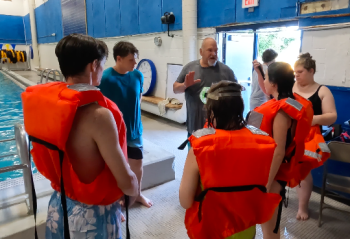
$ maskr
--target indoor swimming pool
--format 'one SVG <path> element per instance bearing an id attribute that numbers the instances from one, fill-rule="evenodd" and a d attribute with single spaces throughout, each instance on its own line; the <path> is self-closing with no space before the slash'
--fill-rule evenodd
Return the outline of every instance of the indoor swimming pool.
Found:
<path id="1" fill-rule="evenodd" d="M 21 97 L 20 95 L 24 90 L 17 85 L 10 79 L 0 72 L 0 135 L 0 140 L 10 139 L 14 138 L 14 124 L 19 123 L 23 124 L 23 117 Z M 17 150 L 15 141 L 6 142 L 0 143 L 0 157 L 5 155 L 12 154 L 16 154 Z M 0 158 L 0 168 L 20 164 L 20 160 L 17 154 L 13 156 L 6 157 L 4 158 Z M 17 178 L 22 176 L 22 170 L 19 170 L 0 174 L 0 181 L 4 181 L 8 179 L 12 179 Z M 35 167 L 32 168 L 37 172 L 36 171 Z"/>

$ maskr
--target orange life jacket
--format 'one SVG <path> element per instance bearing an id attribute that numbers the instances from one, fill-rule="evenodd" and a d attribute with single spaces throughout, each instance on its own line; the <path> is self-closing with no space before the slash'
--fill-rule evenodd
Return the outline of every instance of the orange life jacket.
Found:
<path id="1" fill-rule="evenodd" d="M 94 102 L 108 109 L 112 112 L 119 131 L 119 142 L 125 156 L 127 159 L 126 128 L 121 113 L 116 105 L 111 101 L 103 96 L 97 88 L 90 85 L 82 84 L 70 85 L 60 82 L 55 82 L 46 84 L 28 87 L 22 95 L 24 119 L 25 129 L 29 136 L 43 141 L 58 147 L 59 150 L 66 152 L 66 144 L 72 125 L 78 107 L 84 105 Z M 108 205 L 113 203 L 123 196 L 122 192 L 119 188 L 115 179 L 107 165 L 92 183 L 88 184 L 82 183 L 74 171 L 70 159 L 65 152 L 62 166 L 63 172 L 64 187 L 67 196 L 72 199 L 90 205 Z M 59 155 L 56 151 L 49 149 L 43 145 L 33 141 L 33 148 L 31 152 L 36 166 L 39 172 L 51 181 L 51 185 L 53 189 L 60 192 L 60 178 L 61 172 Z"/>
<path id="2" fill-rule="evenodd" d="M 273 99 L 254 109 L 249 116 L 248 123 L 268 133 L 269 135 L 273 136 L 273 125 L 274 119 L 279 110 L 282 110 L 286 113 L 293 119 L 297 121 L 294 138 L 286 150 L 285 159 L 281 165 L 275 179 L 288 182 L 288 186 L 293 187 L 297 186 L 307 175 L 302 175 L 303 159 L 305 152 L 305 140 L 309 134 L 313 117 L 313 111 L 311 102 L 297 94 L 294 94 L 295 99 L 289 98 L 279 100 Z"/>
<path id="3" fill-rule="evenodd" d="M 312 127 L 311 128 L 310 132 L 306 140 L 305 147 L 305 153 L 303 158 L 302 161 L 304 165 L 302 168 L 302 175 L 306 174 L 306 176 L 309 174 L 312 169 L 322 166 L 325 161 L 330 157 L 330 150 L 325 142 L 321 132 L 320 127 L 321 126 L 317 125 Z"/>
<path id="4" fill-rule="evenodd" d="M 253 127 L 248 126 L 240 130 L 231 131 L 219 130 L 208 128 L 196 131 L 190 138 L 191 143 L 198 164 L 200 179 L 203 189 L 199 191 L 191 208 L 186 211 L 185 222 L 188 235 L 192 239 L 207 239 L 225 238 L 245 230 L 252 226 L 266 222 L 272 217 L 281 200 L 281 196 L 277 194 L 267 193 L 265 187 L 267 183 L 274 150 L 276 146 L 274 140 L 265 133 Z"/>

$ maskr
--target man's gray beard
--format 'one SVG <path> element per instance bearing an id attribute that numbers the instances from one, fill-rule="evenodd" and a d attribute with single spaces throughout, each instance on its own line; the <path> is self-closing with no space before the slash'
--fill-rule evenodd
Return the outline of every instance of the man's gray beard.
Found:
<path id="1" fill-rule="evenodd" d="M 208 60 L 208 65 L 211 67 L 215 67 L 217 63 L 217 60 L 214 61 L 216 62 L 214 62 L 210 60 Z"/>

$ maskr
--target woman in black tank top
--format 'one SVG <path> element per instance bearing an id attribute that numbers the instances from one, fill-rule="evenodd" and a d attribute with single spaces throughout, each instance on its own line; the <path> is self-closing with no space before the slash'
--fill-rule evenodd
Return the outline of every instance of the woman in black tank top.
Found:
<path id="1" fill-rule="evenodd" d="M 317 84 L 314 79 L 314 75 L 316 71 L 316 62 L 312 59 L 311 54 L 308 53 L 300 55 L 298 60 L 295 64 L 295 69 L 296 82 L 293 89 L 294 92 L 310 100 L 313 106 L 314 114 L 312 126 L 317 125 L 321 127 L 324 125 L 330 125 L 334 123 L 337 119 L 337 115 L 333 96 L 330 90 L 325 86 Z M 299 209 L 297 215 L 297 220 L 308 220 L 308 204 L 312 192 L 313 182 L 311 172 L 300 185 L 297 189 L 299 200 Z"/>

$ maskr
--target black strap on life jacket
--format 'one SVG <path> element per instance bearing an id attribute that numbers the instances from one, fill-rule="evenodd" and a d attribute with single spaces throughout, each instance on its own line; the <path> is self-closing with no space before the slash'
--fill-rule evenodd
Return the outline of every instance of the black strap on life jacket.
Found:
<path id="1" fill-rule="evenodd" d="M 62 168 L 64 157 L 64 151 L 61 150 L 56 146 L 45 141 L 39 139 L 32 136 L 29 136 L 29 160 L 31 164 L 30 143 L 31 141 L 42 145 L 51 150 L 59 151 L 58 152 L 60 161 L 61 177 L 60 182 L 61 180 L 61 202 L 63 211 L 64 227 L 64 238 L 66 239 L 70 239 L 70 234 L 69 230 L 68 217 L 67 204 L 65 191 L 63 177 L 63 168 Z M 35 239 L 38 239 L 37 232 L 36 223 L 37 203 L 37 199 L 35 191 L 34 184 L 33 176 L 31 173 L 31 178 L 33 187 L 32 188 L 34 217 L 35 221 Z M 126 229 L 127 239 L 130 239 L 129 222 L 129 215 L 128 211 L 129 203 L 129 196 L 125 195 L 126 219 Z"/>
<path id="2" fill-rule="evenodd" d="M 29 136 L 29 142 L 28 147 L 29 153 L 28 151 L 29 161 L 30 175 L 31 179 L 32 189 L 32 195 L 33 211 L 35 223 L 35 239 L 38 239 L 36 223 L 37 205 L 37 200 L 36 193 L 35 189 L 33 175 L 32 173 L 31 160 L 30 144 L 31 140 Z"/>
<path id="3" fill-rule="evenodd" d="M 257 188 L 264 193 L 268 192 L 267 191 L 266 187 L 261 185 L 248 185 L 246 186 L 242 186 L 224 187 L 215 187 L 206 189 L 199 194 L 199 195 L 195 197 L 195 201 L 198 202 L 200 202 L 198 214 L 199 222 L 202 220 L 201 209 L 202 211 L 202 204 L 206 195 L 209 192 L 207 191 L 224 192 L 236 192 L 249 191 L 255 189 L 253 188 Z"/>
<path id="4" fill-rule="evenodd" d="M 182 143 L 178 148 L 178 150 L 184 150 L 189 141 L 188 139 Z"/>
<path id="5" fill-rule="evenodd" d="M 278 212 L 276 224 L 275 228 L 273 232 L 276 234 L 277 234 L 280 226 L 281 217 L 283 204 L 283 200 L 282 200 L 279 205 L 278 210 Z"/>
<path id="6" fill-rule="evenodd" d="M 70 239 L 69 227 L 68 220 L 68 215 L 66 198 L 64 185 L 63 176 L 63 170 L 62 166 L 64 158 L 64 152 L 54 145 L 40 139 L 36 138 L 32 136 L 29 136 L 29 144 L 31 141 L 42 145 L 51 150 L 53 150 L 58 151 L 59 155 L 60 163 L 61 175 L 60 179 L 61 185 L 61 202 L 63 211 L 64 229 L 64 238 L 66 239 Z M 33 191 L 33 204 L 37 204 L 36 200 L 35 191 Z M 35 221 L 36 223 L 36 210 L 35 208 L 34 215 Z M 35 235 L 37 239 L 36 225 L 35 228 Z M 31 160 L 30 152 L 29 150 L 29 156 Z M 35 203 L 34 202 L 35 199 Z"/>

